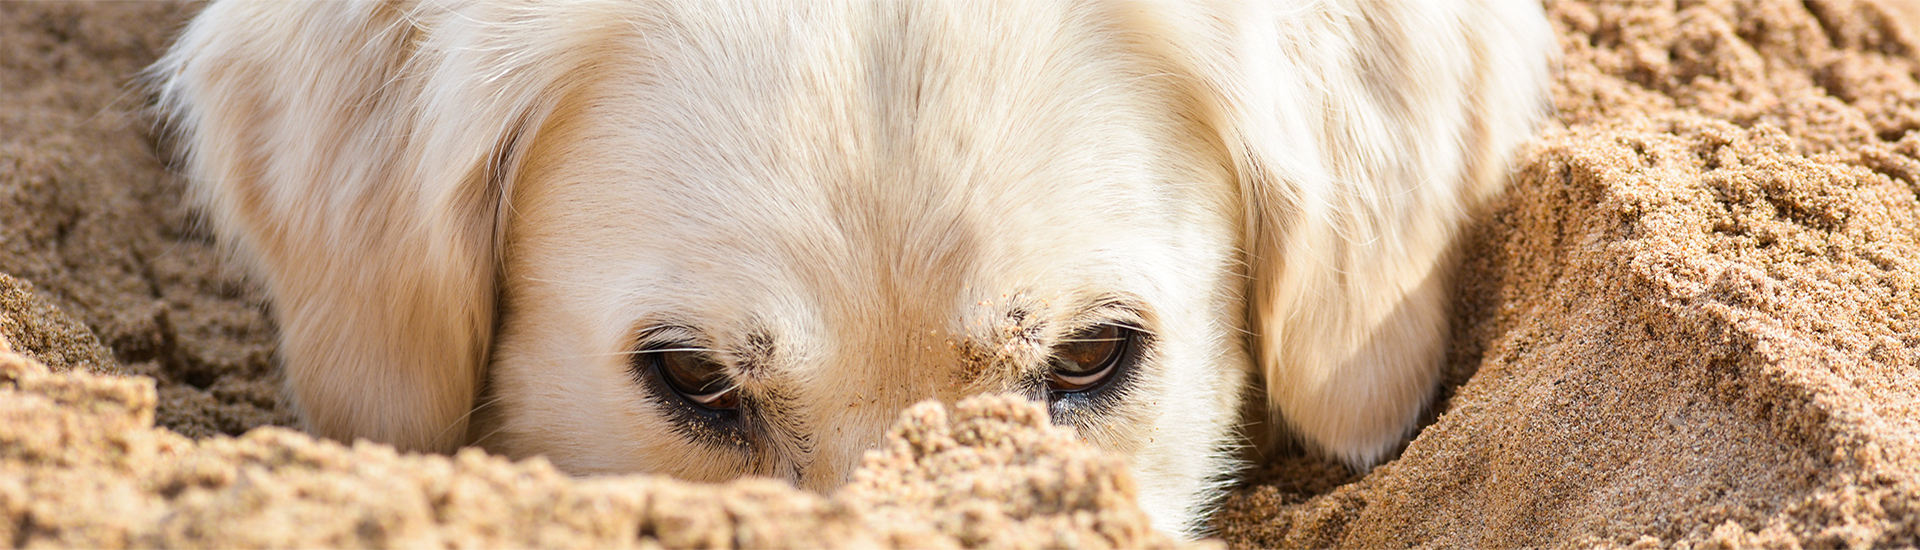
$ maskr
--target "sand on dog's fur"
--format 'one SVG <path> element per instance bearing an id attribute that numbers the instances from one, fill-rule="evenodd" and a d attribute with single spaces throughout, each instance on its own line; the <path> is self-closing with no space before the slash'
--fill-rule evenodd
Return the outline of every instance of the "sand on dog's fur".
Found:
<path id="1" fill-rule="evenodd" d="M 1920 71 L 1913 39 L 1877 4 L 1836 1 L 1549 2 L 1567 57 L 1554 86 L 1560 122 L 1521 157 L 1509 194 L 1467 235 L 1445 400 L 1400 458 L 1363 475 L 1308 456 L 1277 456 L 1224 502 L 1212 525 L 1230 546 L 1920 546 L 1920 151 Z M 868 465 L 863 480 L 829 497 L 812 496 L 761 480 L 706 487 L 650 478 L 567 480 L 537 460 L 515 464 L 469 451 L 455 457 L 399 456 L 376 444 L 347 447 L 264 426 L 290 420 L 274 398 L 270 327 L 245 283 L 220 270 L 214 248 L 178 206 L 179 184 L 157 161 L 127 84 L 192 10 L 171 4 L 0 3 L 0 274 L 0 321 L 16 355 L 0 353 L 0 475 L 0 544 L 239 546 L 246 545 L 620 545 L 719 546 L 746 543 L 1147 545 L 1148 539 L 1113 461 L 1064 440 L 1010 403 L 960 412 L 943 424 L 929 408 L 909 414 L 890 457 Z M 1010 461 L 972 468 L 970 454 L 1010 450 Z M 934 479 L 1019 480 L 968 488 Z M 302 539 L 269 539 L 275 525 L 294 525 Z"/>

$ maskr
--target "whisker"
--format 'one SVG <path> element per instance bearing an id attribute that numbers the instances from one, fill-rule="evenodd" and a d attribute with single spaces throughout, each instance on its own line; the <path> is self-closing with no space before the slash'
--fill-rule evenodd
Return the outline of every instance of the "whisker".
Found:
<path id="1" fill-rule="evenodd" d="M 626 351 L 622 352 L 616 352 L 610 355 L 630 355 L 652 353 L 675 352 L 697 352 L 716 353 L 716 350 L 706 348 L 690 347 L 682 348 L 666 348 Z"/>
<path id="2" fill-rule="evenodd" d="M 455 426 L 471 419 L 472 415 L 478 410 L 483 407 L 494 405 L 501 401 L 502 397 L 495 395 L 489 395 L 489 396 L 469 407 L 468 411 L 447 425 L 436 435 L 436 439 L 445 435 Z M 482 439 L 476 439 L 473 441 L 478 441 Z"/>
<path id="3" fill-rule="evenodd" d="M 688 347 L 681 348 L 668 348 L 620 351 L 616 352 L 549 356 L 543 359 L 549 361 L 618 356 L 630 356 L 654 353 L 679 352 L 692 352 L 719 353 L 715 350 L 706 348 Z"/>
<path id="4" fill-rule="evenodd" d="M 504 431 L 507 428 L 503 425 L 493 429 L 479 438 L 475 438 L 474 441 L 485 441 L 491 438 L 495 435 Z"/>

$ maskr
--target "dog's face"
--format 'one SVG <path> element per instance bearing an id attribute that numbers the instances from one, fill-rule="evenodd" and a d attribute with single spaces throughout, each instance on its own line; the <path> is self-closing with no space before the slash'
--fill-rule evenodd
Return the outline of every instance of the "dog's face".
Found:
<path id="1" fill-rule="evenodd" d="M 1533 130 L 1554 38 L 1533 0 L 1361 2 L 958 1 L 675 2 L 483 0 L 371 0 L 360 2 L 211 2 L 151 73 L 193 179 L 191 198 L 272 298 L 289 395 L 308 431 L 442 453 L 473 442 L 516 457 L 543 455 L 570 473 L 655 472 L 708 481 L 758 473 L 821 489 L 838 485 L 906 405 L 982 392 L 1016 392 L 1049 403 L 1054 421 L 1132 460 L 1143 506 L 1163 530 L 1188 529 L 1231 464 L 1242 393 L 1255 393 L 1252 439 L 1292 438 L 1360 467 L 1390 455 L 1414 426 L 1438 382 L 1447 333 L 1449 246 L 1466 213 L 1498 191 L 1508 153 Z"/>
<path id="2" fill-rule="evenodd" d="M 645 44 L 650 54 L 603 66 L 558 107 L 525 152 L 511 194 L 503 260 L 501 321 L 490 369 L 490 393 L 475 431 L 483 445 L 517 456 L 541 455 L 575 473 L 658 472 L 694 479 L 723 480 L 747 473 L 786 478 L 818 490 L 838 486 L 908 404 L 984 392 L 1015 392 L 1049 403 L 1055 423 L 1074 427 L 1089 442 L 1133 456 L 1149 503 L 1176 510 L 1221 463 L 1246 374 L 1239 194 L 1229 161 L 1171 84 L 1099 32 L 1059 34 L 1061 13 L 1002 14 L 988 26 L 928 8 L 918 13 L 822 12 L 764 34 L 728 27 L 754 15 L 730 13 L 683 19 Z M 868 19 L 903 16 L 940 32 L 906 32 Z"/>

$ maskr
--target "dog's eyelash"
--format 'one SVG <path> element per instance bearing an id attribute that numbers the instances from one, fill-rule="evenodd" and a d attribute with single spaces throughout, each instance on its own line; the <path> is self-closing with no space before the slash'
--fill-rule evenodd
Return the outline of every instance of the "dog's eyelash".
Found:
<path id="1" fill-rule="evenodd" d="M 1142 336 L 1157 338 L 1159 335 L 1154 331 L 1143 326 L 1145 324 L 1134 320 L 1126 321 L 1113 321 L 1098 323 L 1091 326 L 1106 325 L 1111 325 L 1121 327 L 1134 332 Z M 1116 341 L 1120 339 L 1060 339 L 1059 342 L 1083 342 Z"/>
<path id="2" fill-rule="evenodd" d="M 632 350 L 614 352 L 548 356 L 547 360 L 565 360 L 602 357 L 625 356 L 632 356 L 651 353 L 674 352 L 692 352 L 719 353 L 709 348 L 680 347 L 682 348 L 664 348 L 654 349 Z"/>
<path id="3" fill-rule="evenodd" d="M 716 353 L 718 352 L 712 349 L 695 347 L 677 347 L 673 348 L 659 348 L 645 349 L 617 352 L 607 355 L 634 355 L 654 353 L 683 352 Z"/>
<path id="4" fill-rule="evenodd" d="M 1148 324 L 1142 309 L 1136 305 L 1140 302 L 1120 296 L 1111 295 L 1096 298 L 1076 312 L 1072 317 L 1103 319 L 1085 326 L 1113 325 L 1126 328 L 1142 335 L 1153 337 L 1158 335 L 1144 327 Z"/>

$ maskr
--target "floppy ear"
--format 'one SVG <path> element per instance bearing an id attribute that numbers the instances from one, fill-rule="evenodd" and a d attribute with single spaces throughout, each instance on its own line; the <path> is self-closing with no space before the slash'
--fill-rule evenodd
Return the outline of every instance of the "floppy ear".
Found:
<path id="1" fill-rule="evenodd" d="M 1252 285 L 1248 296 L 1254 355 L 1265 378 L 1269 410 L 1300 439 L 1355 466 L 1371 465 L 1392 452 L 1417 422 L 1437 386 L 1447 341 L 1453 242 L 1467 214 L 1501 191 L 1510 153 L 1530 135 L 1546 107 L 1545 89 L 1556 43 L 1539 5 L 1529 0 L 1356 1 L 1277 6 L 1268 1 L 1221 7 L 1213 13 L 1175 13 L 1159 22 L 1162 31 L 1182 42 L 1174 48 L 1200 85 L 1208 117 L 1233 155 L 1242 188 Z"/>
<path id="2" fill-rule="evenodd" d="M 521 150 L 554 107 L 603 21 L 542 21 L 510 8 L 449 14 L 448 8 L 403 2 L 213 2 L 190 24 L 173 50 L 149 70 L 161 112 L 183 151 L 193 200 L 237 258 L 266 287 L 281 334 L 280 356 L 292 402 L 309 432 L 345 441 L 363 437 L 410 450 L 452 451 L 466 440 L 466 424 L 490 349 L 495 311 L 496 246 L 504 227 L 504 201 Z"/>

